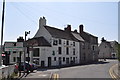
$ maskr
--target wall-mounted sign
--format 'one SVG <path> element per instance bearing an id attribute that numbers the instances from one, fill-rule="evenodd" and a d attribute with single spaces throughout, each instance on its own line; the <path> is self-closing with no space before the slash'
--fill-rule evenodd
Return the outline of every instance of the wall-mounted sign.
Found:
<path id="1" fill-rule="evenodd" d="M 5 42 L 5 51 L 24 51 L 23 48 L 24 50 L 23 46 L 23 42 Z"/>

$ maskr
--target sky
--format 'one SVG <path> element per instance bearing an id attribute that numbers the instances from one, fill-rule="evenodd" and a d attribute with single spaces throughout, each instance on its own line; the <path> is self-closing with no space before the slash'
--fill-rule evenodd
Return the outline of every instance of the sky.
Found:
<path id="1" fill-rule="evenodd" d="M 46 16 L 45 17 L 47 21 L 47 25 L 52 26 L 56 28 L 62 29 L 63 30 L 69 23 L 72 27 L 72 31 L 73 30 L 77 29 L 79 32 L 79 25 L 82 24 L 84 25 L 84 31 L 94 35 L 98 37 L 98 41 L 100 44 L 100 41 L 103 36 L 106 40 L 111 41 L 115 40 L 118 41 L 118 2 L 114 1 L 109 1 L 105 2 L 101 1 L 98 0 L 98 2 L 93 0 L 94 1 L 80 1 L 74 0 L 76 1 L 69 0 L 71 1 L 64 0 L 66 1 L 60 1 L 58 0 L 58 2 L 53 0 L 51 1 L 45 1 L 47 2 L 41 1 L 30 1 L 22 2 L 8 1 L 6 2 L 5 13 L 4 33 L 4 41 L 16 41 L 19 36 L 23 36 L 24 38 L 24 32 L 26 31 L 30 31 L 30 33 L 27 37 L 27 38 L 31 38 L 34 37 L 35 33 L 36 33 L 39 27 L 39 21 L 40 17 Z M 1 27 L 2 13 L 2 0 L 0 0 L 0 25 Z"/>

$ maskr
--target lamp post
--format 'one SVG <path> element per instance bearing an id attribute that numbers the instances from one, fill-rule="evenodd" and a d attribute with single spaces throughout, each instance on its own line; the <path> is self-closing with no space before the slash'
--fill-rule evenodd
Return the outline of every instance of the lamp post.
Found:
<path id="1" fill-rule="evenodd" d="M 30 30 L 29 32 L 25 31 L 25 35 L 24 48 L 24 75 L 25 73 L 25 67 L 26 55 L 26 51 L 27 53 L 26 48 L 27 50 L 26 45 L 27 47 L 26 42 L 26 38 L 29 33 L 30 35 Z"/>

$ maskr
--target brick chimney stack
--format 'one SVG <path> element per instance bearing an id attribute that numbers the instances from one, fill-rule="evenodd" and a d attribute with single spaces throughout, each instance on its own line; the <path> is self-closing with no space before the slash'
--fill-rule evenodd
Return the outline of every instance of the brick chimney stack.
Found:
<path id="1" fill-rule="evenodd" d="M 40 17 L 39 22 L 39 27 L 45 26 L 46 24 L 46 20 L 44 16 L 42 17 Z"/>
<path id="2" fill-rule="evenodd" d="M 82 33 L 84 28 L 84 27 L 82 23 L 79 27 L 79 32 Z"/>
<path id="3" fill-rule="evenodd" d="M 67 25 L 67 30 L 70 31 L 71 31 L 71 25 Z"/>
<path id="4" fill-rule="evenodd" d="M 71 32 L 71 25 L 66 25 L 68 26 L 65 28 L 63 29 L 67 32 Z"/>

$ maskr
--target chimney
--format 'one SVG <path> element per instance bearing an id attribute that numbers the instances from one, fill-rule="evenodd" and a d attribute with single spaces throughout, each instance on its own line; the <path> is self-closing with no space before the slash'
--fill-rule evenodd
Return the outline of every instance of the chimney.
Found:
<path id="1" fill-rule="evenodd" d="M 77 33 L 77 29 L 75 29 L 74 32 Z"/>
<path id="2" fill-rule="evenodd" d="M 82 33 L 84 28 L 84 27 L 82 23 L 79 27 L 79 32 Z"/>
<path id="3" fill-rule="evenodd" d="M 40 17 L 39 22 L 39 28 L 46 25 L 46 20 L 44 16 L 42 17 L 44 18 Z"/>
<path id="4" fill-rule="evenodd" d="M 24 42 L 24 41 L 23 37 L 19 36 L 21 37 L 17 38 L 17 42 Z"/>
<path id="5" fill-rule="evenodd" d="M 70 31 L 71 31 L 71 25 L 68 24 L 67 26 L 67 30 Z"/>

